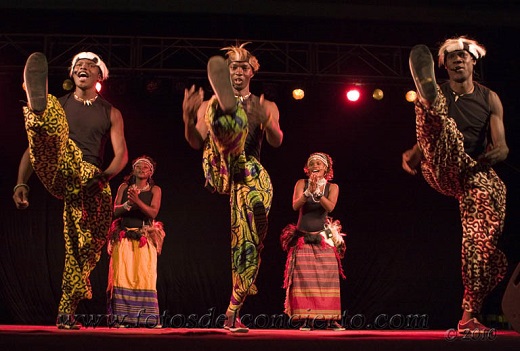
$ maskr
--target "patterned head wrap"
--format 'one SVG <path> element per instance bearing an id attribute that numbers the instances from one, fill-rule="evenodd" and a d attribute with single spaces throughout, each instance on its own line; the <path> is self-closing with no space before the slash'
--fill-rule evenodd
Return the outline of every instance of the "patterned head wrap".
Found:
<path id="1" fill-rule="evenodd" d="M 260 65 L 256 57 L 249 52 L 249 51 L 243 47 L 251 42 L 247 42 L 237 46 L 231 46 L 220 49 L 223 50 L 227 50 L 226 54 L 227 58 L 227 63 L 229 64 L 232 62 L 245 62 L 249 63 L 252 68 L 254 73 L 258 72 Z"/>
<path id="2" fill-rule="evenodd" d="M 463 36 L 456 38 L 448 39 L 443 43 L 439 49 L 438 54 L 439 58 L 438 63 L 440 67 L 444 66 L 445 62 L 445 57 L 451 52 L 460 50 L 464 50 L 470 53 L 475 60 L 479 60 L 486 55 L 486 49 L 480 44 L 476 41 Z"/>
<path id="3" fill-rule="evenodd" d="M 74 67 L 79 60 L 83 59 L 87 59 L 95 63 L 100 69 L 102 77 L 102 81 L 106 80 L 107 79 L 109 75 L 109 71 L 107 67 L 100 57 L 96 54 L 91 52 L 82 52 L 78 54 L 72 59 L 69 75 L 71 78 L 73 74 Z"/>
<path id="4" fill-rule="evenodd" d="M 308 177 L 310 173 L 309 170 L 309 163 L 314 160 L 318 160 L 322 162 L 327 168 L 326 173 L 325 171 L 324 177 L 327 181 L 332 179 L 334 175 L 333 168 L 333 163 L 332 158 L 327 154 L 322 152 L 318 152 L 316 153 L 312 153 L 309 157 L 305 165 L 304 170 L 305 173 Z"/>
<path id="5" fill-rule="evenodd" d="M 135 160 L 132 165 L 132 168 L 135 169 L 136 165 L 141 162 L 146 164 L 150 167 L 151 171 L 151 175 L 153 175 L 155 169 L 153 163 L 148 158 L 144 157 L 140 157 Z"/>
<path id="6" fill-rule="evenodd" d="M 309 165 L 312 160 L 318 160 L 325 164 L 327 168 L 328 166 L 329 168 L 329 163 L 327 157 L 327 155 L 323 153 L 314 153 L 312 154 L 311 154 L 307 161 L 307 165 Z"/>

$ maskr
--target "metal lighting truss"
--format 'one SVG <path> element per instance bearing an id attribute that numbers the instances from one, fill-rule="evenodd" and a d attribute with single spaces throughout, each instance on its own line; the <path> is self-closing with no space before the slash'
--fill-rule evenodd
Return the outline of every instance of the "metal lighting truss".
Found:
<path id="1" fill-rule="evenodd" d="M 225 54 L 220 49 L 226 46 L 252 41 L 247 47 L 258 57 L 261 65 L 261 73 L 254 79 L 275 82 L 293 81 L 327 83 L 360 83 L 411 84 L 408 66 L 409 47 L 319 42 L 240 40 L 205 38 L 144 37 L 130 36 L 43 34 L 0 34 L 0 74 L 20 73 L 27 58 L 32 52 L 40 51 L 46 54 L 49 64 L 49 74 L 62 74 L 67 71 L 71 58 L 80 51 L 92 51 L 100 55 L 107 64 L 112 77 L 131 77 L 135 76 L 161 78 L 206 79 L 206 63 L 212 55 Z"/>

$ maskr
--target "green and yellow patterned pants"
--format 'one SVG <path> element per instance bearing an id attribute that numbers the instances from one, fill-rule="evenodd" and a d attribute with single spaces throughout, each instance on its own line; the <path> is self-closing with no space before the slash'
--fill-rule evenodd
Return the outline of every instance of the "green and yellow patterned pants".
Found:
<path id="1" fill-rule="evenodd" d="M 271 206 L 273 190 L 269 176 L 267 172 L 256 158 L 245 154 L 244 145 L 248 130 L 247 116 L 241 105 L 233 115 L 220 115 L 216 98 L 210 100 L 206 114 L 206 121 L 209 127 L 210 134 L 206 140 L 203 156 L 203 168 L 206 178 L 206 185 L 221 194 L 229 194 L 231 210 L 231 251 L 232 273 L 232 292 L 228 310 L 235 312 L 241 308 L 247 296 L 257 294 L 255 283 L 261 261 L 260 255 L 267 230 L 267 215 Z"/>

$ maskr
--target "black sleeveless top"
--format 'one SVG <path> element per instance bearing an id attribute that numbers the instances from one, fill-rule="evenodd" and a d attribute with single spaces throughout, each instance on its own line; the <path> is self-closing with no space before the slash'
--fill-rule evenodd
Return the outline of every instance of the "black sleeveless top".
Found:
<path id="1" fill-rule="evenodd" d="M 304 205 L 300 208 L 298 221 L 297 225 L 297 229 L 308 232 L 313 232 L 320 231 L 324 229 L 325 220 L 329 213 L 323 208 L 319 202 L 315 202 L 311 195 L 306 201 Z M 327 181 L 324 192 L 324 196 L 328 196 L 329 192 L 330 183 Z M 306 180 L 304 190 L 306 190 L 308 186 L 308 180 Z"/>
<path id="2" fill-rule="evenodd" d="M 457 95 L 450 87 L 448 82 L 441 84 L 441 89 L 446 98 L 448 107 L 448 116 L 454 119 L 458 128 L 464 136 L 464 146 L 465 152 L 473 158 L 476 158 L 485 152 L 488 142 L 488 138 L 491 109 L 489 103 L 489 97 L 490 89 L 478 83 L 474 82 L 474 91 L 469 94 Z"/>
<path id="3" fill-rule="evenodd" d="M 93 102 L 91 106 L 84 105 L 83 102 L 77 101 L 74 97 L 72 92 L 58 99 L 65 111 L 69 127 L 69 138 L 73 140 L 83 153 L 83 160 L 92 164 L 99 168 L 102 166 L 106 143 L 110 135 L 111 122 L 110 116 L 112 105 L 100 96 Z"/>
<path id="4" fill-rule="evenodd" d="M 244 148 L 247 156 L 251 156 L 255 157 L 260 162 L 261 147 L 263 138 L 264 130 L 261 129 L 261 124 L 257 121 L 248 118 L 248 127 L 249 131 L 246 139 Z M 260 99 L 257 96 L 252 94 L 248 99 Z"/>
<path id="5" fill-rule="evenodd" d="M 134 209 L 124 212 L 121 216 L 121 226 L 128 228 L 141 228 L 144 224 L 148 224 L 151 222 L 151 218 L 147 217 L 143 212 L 138 209 Z M 153 197 L 152 188 L 148 190 L 139 192 L 139 197 L 145 204 L 150 205 Z M 123 193 L 122 200 L 122 204 L 128 200 L 128 186 Z"/>

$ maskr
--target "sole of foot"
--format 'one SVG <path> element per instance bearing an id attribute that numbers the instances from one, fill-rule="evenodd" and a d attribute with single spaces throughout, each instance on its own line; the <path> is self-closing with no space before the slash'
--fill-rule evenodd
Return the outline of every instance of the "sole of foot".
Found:
<path id="1" fill-rule="evenodd" d="M 416 45 L 411 50 L 409 58 L 409 64 L 411 73 L 417 90 L 420 96 L 430 104 L 434 102 L 437 96 L 437 84 L 435 79 L 434 64 L 433 58 L 428 47 L 424 45 Z"/>
<path id="2" fill-rule="evenodd" d="M 48 80 L 48 67 L 47 60 L 44 54 L 40 52 L 37 52 L 30 55 L 26 62 L 24 70 L 24 84 L 28 101 L 28 105 L 31 110 L 36 113 L 42 113 L 46 108 L 47 102 Z"/>
<path id="3" fill-rule="evenodd" d="M 231 82 L 229 69 L 224 58 L 220 56 L 214 56 L 209 59 L 207 68 L 208 78 L 219 103 L 220 107 L 224 113 L 232 113 L 236 111 L 236 99 Z"/>

